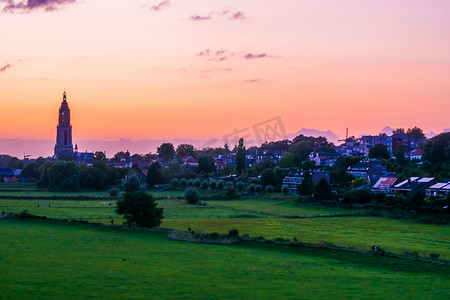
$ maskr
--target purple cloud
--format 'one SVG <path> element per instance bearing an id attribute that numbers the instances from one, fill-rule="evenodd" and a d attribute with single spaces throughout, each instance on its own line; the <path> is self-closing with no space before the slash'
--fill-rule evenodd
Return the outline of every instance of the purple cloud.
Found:
<path id="1" fill-rule="evenodd" d="M 272 58 L 273 56 L 266 54 L 268 53 L 256 54 L 249 53 L 245 55 L 244 58 L 248 60 L 250 59 L 267 58 Z"/>
<path id="2" fill-rule="evenodd" d="M 0 2 L 6 2 L 7 4 L 2 10 L 2 12 L 14 13 L 16 11 L 20 11 L 29 12 L 36 9 L 43 9 L 48 12 L 54 11 L 67 4 L 74 3 L 78 0 L 29 0 L 22 2 L 16 3 L 12 0 L 0 0 Z"/>
<path id="3" fill-rule="evenodd" d="M 201 21 L 210 20 L 211 18 L 211 16 L 206 16 L 194 15 L 189 18 L 193 21 Z"/>
<path id="4" fill-rule="evenodd" d="M 241 20 L 246 19 L 246 16 L 244 12 L 239 11 L 234 13 L 233 13 L 231 17 L 227 19 L 230 20 Z"/>
<path id="5" fill-rule="evenodd" d="M 197 54 L 197 56 L 209 56 L 210 54 L 210 49 L 206 49 Z"/>
<path id="6" fill-rule="evenodd" d="M 155 11 L 159 11 L 165 8 L 170 6 L 171 4 L 172 3 L 168 0 L 164 1 L 163 1 L 156 5 L 152 6 L 151 5 L 151 9 Z"/>
<path id="7" fill-rule="evenodd" d="M 262 81 L 258 79 L 252 79 L 250 80 L 245 80 L 245 82 L 250 83 L 261 83 Z"/>
<path id="8" fill-rule="evenodd" d="M 0 68 L 0 72 L 4 72 L 5 71 L 9 68 L 13 66 L 9 64 L 7 64 L 5 65 L 4 66 Z"/>

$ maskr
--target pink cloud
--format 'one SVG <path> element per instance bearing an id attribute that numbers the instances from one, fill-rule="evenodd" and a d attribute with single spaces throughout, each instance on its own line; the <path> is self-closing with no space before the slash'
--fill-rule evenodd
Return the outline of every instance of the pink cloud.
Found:
<path id="1" fill-rule="evenodd" d="M 25 2 L 22 2 L 15 4 L 13 0 L 2 0 L 0 2 L 4 2 L 8 3 L 2 10 L 2 12 L 14 13 L 16 11 L 23 11 L 28 12 L 37 9 L 43 8 L 45 11 L 50 12 L 58 9 L 62 6 L 72 3 L 76 3 L 76 0 L 29 0 Z"/>
<path id="2" fill-rule="evenodd" d="M 159 11 L 170 6 L 171 4 L 172 3 L 168 0 L 164 1 L 163 1 L 156 5 L 152 6 L 151 5 L 151 9 L 155 11 Z"/>
<path id="3" fill-rule="evenodd" d="M 4 66 L 0 68 L 0 72 L 4 72 L 5 71 L 9 68 L 13 66 L 9 64 L 7 64 L 5 65 Z"/>

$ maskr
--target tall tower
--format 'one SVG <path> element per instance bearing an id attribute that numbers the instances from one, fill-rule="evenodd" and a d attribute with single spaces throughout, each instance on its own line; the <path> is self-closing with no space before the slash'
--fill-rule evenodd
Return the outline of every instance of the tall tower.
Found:
<path id="1" fill-rule="evenodd" d="M 59 119 L 58 123 L 57 130 L 56 144 L 54 150 L 55 157 L 63 155 L 73 155 L 72 134 L 72 127 L 70 123 L 70 110 L 68 104 L 66 100 L 66 93 L 64 90 L 63 96 L 63 100 L 60 107 L 59 112 Z"/>

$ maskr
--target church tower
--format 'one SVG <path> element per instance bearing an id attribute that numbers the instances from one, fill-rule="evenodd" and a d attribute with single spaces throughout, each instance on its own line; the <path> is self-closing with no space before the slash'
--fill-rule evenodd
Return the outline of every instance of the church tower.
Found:
<path id="1" fill-rule="evenodd" d="M 59 119 L 57 129 L 56 146 L 55 144 L 54 153 L 55 157 L 63 155 L 73 155 L 72 134 L 72 127 L 70 123 L 70 110 L 68 104 L 66 100 L 66 93 L 64 90 L 63 96 L 63 100 L 60 107 L 59 112 Z"/>

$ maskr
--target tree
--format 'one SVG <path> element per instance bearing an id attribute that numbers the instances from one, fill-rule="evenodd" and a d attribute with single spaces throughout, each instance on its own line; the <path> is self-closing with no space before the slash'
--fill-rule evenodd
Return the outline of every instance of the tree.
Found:
<path id="1" fill-rule="evenodd" d="M 195 158 L 197 157 L 196 152 L 193 145 L 189 144 L 181 144 L 177 146 L 176 153 L 176 157 L 181 158 L 187 156 L 191 156 Z"/>
<path id="2" fill-rule="evenodd" d="M 72 161 L 67 161 L 59 161 L 45 163 L 41 168 L 41 176 L 38 182 L 38 186 L 47 188 L 52 191 L 75 191 L 79 190 L 80 184 L 80 170 L 79 166 Z"/>
<path id="3" fill-rule="evenodd" d="M 301 162 L 305 160 L 312 151 L 313 149 L 308 141 L 302 141 L 291 145 L 289 148 L 289 152 L 299 157 L 299 162 Z"/>
<path id="4" fill-rule="evenodd" d="M 398 128 L 394 130 L 393 130 L 392 134 L 405 134 L 405 132 L 404 128 Z"/>
<path id="5" fill-rule="evenodd" d="M 300 195 L 308 196 L 312 194 L 313 194 L 314 188 L 314 186 L 312 180 L 312 176 L 309 170 L 305 170 L 307 171 L 304 171 L 304 175 L 299 186 L 298 187 L 298 191 Z"/>
<path id="6" fill-rule="evenodd" d="M 159 208 L 152 195 L 145 192 L 138 191 L 134 192 L 127 192 L 122 195 L 122 200 L 117 201 L 117 207 L 115 212 L 119 215 L 124 215 L 123 220 L 124 218 L 126 226 L 134 226 L 145 227 L 149 228 L 156 227 L 160 225 L 163 218 L 163 208 Z"/>
<path id="7" fill-rule="evenodd" d="M 162 143 L 157 149 L 158 156 L 164 160 L 164 161 L 168 161 L 173 159 L 175 155 L 175 152 L 174 147 L 172 143 Z"/>
<path id="8" fill-rule="evenodd" d="M 423 158 L 433 163 L 442 162 L 440 163 L 450 162 L 450 132 L 442 133 L 426 141 L 424 145 L 424 154 Z"/>
<path id="9" fill-rule="evenodd" d="M 36 181 L 39 179 L 40 175 L 39 167 L 37 163 L 29 163 L 23 168 L 21 174 L 22 178 L 23 178 L 28 181 Z"/>
<path id="10" fill-rule="evenodd" d="M 331 187 L 327 180 L 324 178 L 322 178 L 314 187 L 314 194 L 315 198 L 319 200 L 323 200 L 327 201 L 331 199 L 332 199 L 333 195 L 331 189 Z"/>
<path id="11" fill-rule="evenodd" d="M 380 143 L 375 145 L 369 149 L 369 157 L 372 158 L 385 159 L 389 159 L 391 156 L 389 151 L 388 150 L 386 145 Z"/>
<path id="12" fill-rule="evenodd" d="M 216 171 L 216 167 L 214 163 L 214 159 L 211 157 L 207 156 L 203 156 L 198 159 L 198 167 L 197 171 L 200 173 L 209 173 L 214 172 Z"/>
<path id="13" fill-rule="evenodd" d="M 153 186 L 161 183 L 163 179 L 163 177 L 161 171 L 162 167 L 161 166 L 158 162 L 153 162 L 148 169 L 148 171 L 146 179 L 147 184 L 148 184 L 151 186 Z"/>
<path id="14" fill-rule="evenodd" d="M 7 166 L 8 168 L 17 169 L 22 169 L 24 166 L 24 162 L 16 157 L 12 157 Z"/>
<path id="15" fill-rule="evenodd" d="M 133 175 L 129 176 L 125 182 L 124 181 L 123 187 L 126 192 L 135 192 L 140 190 L 141 186 L 141 184 L 138 177 L 136 175 Z"/>
<path id="16" fill-rule="evenodd" d="M 96 151 L 94 154 L 94 160 L 98 161 L 105 160 L 106 158 L 106 156 L 104 152 L 100 151 Z"/>
<path id="17" fill-rule="evenodd" d="M 236 168 L 237 174 L 238 176 L 242 175 L 245 170 L 246 164 L 246 152 L 243 138 L 240 138 L 237 149 L 236 156 Z"/>
<path id="18" fill-rule="evenodd" d="M 187 201 L 189 204 L 193 204 L 197 203 L 199 199 L 199 195 L 197 189 L 193 187 L 187 187 L 185 191 L 184 196 Z"/>
<path id="19" fill-rule="evenodd" d="M 276 182 L 277 180 L 275 172 L 270 168 L 266 168 L 261 174 L 261 181 L 264 188 L 269 185 L 276 185 Z"/>
<path id="20" fill-rule="evenodd" d="M 288 152 L 284 154 L 282 158 L 281 158 L 279 163 L 280 167 L 284 168 L 288 168 L 295 167 L 295 155 L 291 153 Z"/>
<path id="21" fill-rule="evenodd" d="M 407 134 L 409 139 L 425 139 L 425 135 L 421 129 L 417 127 L 413 127 L 415 128 L 409 128 L 406 133 Z"/>
<path id="22" fill-rule="evenodd" d="M 108 178 L 106 173 L 102 170 L 96 167 L 86 167 L 81 169 L 80 176 L 80 180 L 81 186 L 82 186 L 89 189 L 99 189 L 103 188 L 107 185 L 108 181 Z"/>

